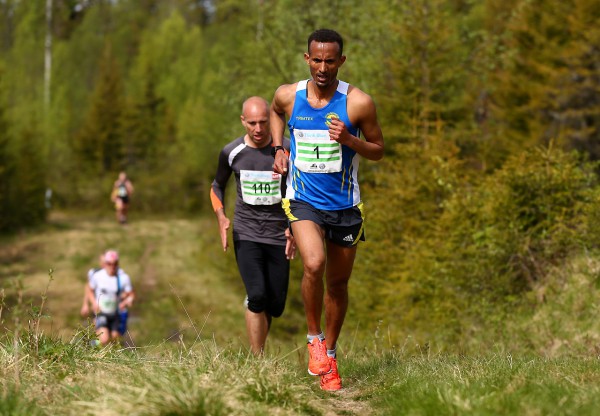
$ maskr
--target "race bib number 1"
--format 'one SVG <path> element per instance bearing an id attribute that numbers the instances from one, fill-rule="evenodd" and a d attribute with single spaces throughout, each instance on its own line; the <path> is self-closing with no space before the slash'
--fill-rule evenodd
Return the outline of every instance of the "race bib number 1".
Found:
<path id="1" fill-rule="evenodd" d="M 311 173 L 323 173 L 340 172 L 342 167 L 341 146 L 338 142 L 330 139 L 328 130 L 300 130 L 298 129 L 294 131 L 294 136 L 296 143 L 296 152 L 294 164 L 300 171 Z"/>
<path id="2" fill-rule="evenodd" d="M 246 203 L 252 205 L 273 205 L 281 202 L 282 197 L 280 191 L 281 175 L 272 171 L 262 171 L 240 170 L 240 181 L 243 200 Z"/>

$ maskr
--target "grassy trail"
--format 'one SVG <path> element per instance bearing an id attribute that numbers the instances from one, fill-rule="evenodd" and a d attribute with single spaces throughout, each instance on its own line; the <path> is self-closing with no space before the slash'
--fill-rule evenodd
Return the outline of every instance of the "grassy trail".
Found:
<path id="1" fill-rule="evenodd" d="M 338 394 L 321 392 L 316 379 L 305 374 L 304 320 L 299 301 L 299 261 L 293 264 L 289 300 L 284 317 L 275 321 L 265 357 L 257 360 L 247 353 L 242 302 L 245 291 L 236 270 L 233 252 L 222 253 L 213 218 L 179 219 L 137 219 L 123 228 L 111 218 L 68 215 L 57 213 L 45 228 L 0 239 L 0 283 L 5 291 L 5 306 L 1 308 L 0 363 L 0 414 L 29 415 L 405 415 L 595 415 L 600 407 L 600 360 L 596 357 L 565 357 L 552 359 L 536 356 L 522 356 L 506 350 L 487 351 L 473 357 L 435 354 L 407 345 L 392 349 L 379 339 L 371 339 L 369 346 L 359 342 L 339 355 L 345 388 Z M 109 247 L 121 251 L 121 266 L 130 274 L 138 295 L 129 329 L 137 349 L 89 348 L 79 312 L 87 270 L 96 265 L 98 254 Z M 40 333 L 30 326 L 32 306 L 38 306 L 49 283 Z M 22 307 L 15 308 L 18 295 L 14 282 L 18 277 L 24 284 Z M 15 344 L 14 328 L 20 328 L 21 336 Z M 15 327 L 15 315 L 20 313 L 21 323 Z"/>
<path id="2" fill-rule="evenodd" d="M 118 225 L 112 218 L 75 216 L 55 212 L 45 229 L 9 237 L 0 242 L 0 280 L 5 287 L 10 280 L 21 276 L 25 287 L 25 303 L 39 304 L 41 295 L 49 284 L 48 299 L 45 308 L 51 319 L 41 321 L 44 329 L 56 332 L 67 338 L 84 321 L 78 316 L 88 269 L 96 266 L 99 253 L 109 248 L 117 249 L 121 256 L 120 266 L 131 276 L 138 300 L 131 312 L 130 332 L 137 345 L 154 344 L 158 342 L 210 338 L 222 345 L 224 343 L 245 346 L 245 330 L 243 322 L 243 307 L 244 289 L 236 270 L 233 248 L 224 253 L 220 248 L 216 226 L 212 217 L 192 219 L 147 219 L 135 220 L 125 227 Z M 9 303 L 15 294 L 9 291 Z M 291 323 L 285 323 L 284 327 L 289 329 Z M 49 282 L 49 269 L 53 279 Z"/>

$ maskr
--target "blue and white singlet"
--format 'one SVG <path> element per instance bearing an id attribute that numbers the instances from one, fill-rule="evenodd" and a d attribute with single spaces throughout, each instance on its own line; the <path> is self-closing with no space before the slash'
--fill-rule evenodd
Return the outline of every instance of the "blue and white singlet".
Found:
<path id="1" fill-rule="evenodd" d="M 347 95 L 349 84 L 339 80 L 337 90 L 331 100 L 325 107 L 318 109 L 312 107 L 307 100 L 307 80 L 298 82 L 293 110 L 288 123 L 291 138 L 290 155 L 290 171 L 287 178 L 287 186 L 286 199 L 305 201 L 318 209 L 327 210 L 340 210 L 353 207 L 360 202 L 360 194 L 358 182 L 359 155 L 352 149 L 329 138 L 328 127 L 331 119 L 337 118 L 344 122 L 350 134 L 359 137 L 359 130 L 350 123 L 347 112 Z"/>

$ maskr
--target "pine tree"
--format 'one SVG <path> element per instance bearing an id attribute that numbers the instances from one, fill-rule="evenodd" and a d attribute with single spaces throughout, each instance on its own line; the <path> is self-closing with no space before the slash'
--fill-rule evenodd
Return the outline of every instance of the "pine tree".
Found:
<path id="1" fill-rule="evenodd" d="M 118 65 L 111 52 L 111 45 L 107 42 L 100 63 L 100 70 L 94 91 L 92 95 L 90 107 L 83 126 L 76 139 L 74 146 L 83 163 L 82 170 L 97 174 L 102 174 L 114 171 L 124 167 L 124 144 L 121 127 L 124 107 L 123 100 L 122 82 Z"/>
<path id="2" fill-rule="evenodd" d="M 19 226 L 29 226 L 38 224 L 44 221 L 46 216 L 45 197 L 45 171 L 44 164 L 40 155 L 39 148 L 36 144 L 37 138 L 40 135 L 32 130 L 25 130 L 20 138 L 19 143 L 18 155 L 14 185 L 10 192 L 15 207 L 18 206 L 15 212 L 14 218 Z"/>
<path id="3" fill-rule="evenodd" d="M 600 6 L 596 0 L 545 1 L 520 1 L 508 23 L 509 33 L 505 42 L 504 65 L 498 73 L 493 100 L 496 104 L 495 115 L 504 126 L 497 134 L 505 134 L 518 147 L 546 144 L 553 140 L 561 142 L 564 146 L 586 152 L 594 159 L 600 159 L 600 131 L 598 127 L 600 120 L 600 69 L 597 65 L 600 40 L 600 30 L 597 23 L 600 18 Z"/>
<path id="4" fill-rule="evenodd" d="M 9 125 L 5 115 L 5 104 L 3 90 L 2 75 L 4 71 L 0 64 L 0 232 L 9 229 L 13 223 L 12 219 L 14 214 L 9 197 L 10 195 L 10 189 L 14 180 L 14 158 L 10 156 L 10 138 Z"/>
<path id="5" fill-rule="evenodd" d="M 407 274 L 407 265 L 416 260 L 412 254 L 412 247 L 427 239 L 433 231 L 437 220 L 443 213 L 444 205 L 456 190 L 459 180 L 465 175 L 454 130 L 464 119 L 467 112 L 462 89 L 465 85 L 468 62 L 466 50 L 462 44 L 458 15 L 445 2 L 432 0 L 423 2 L 413 1 L 397 5 L 393 12 L 395 16 L 388 21 L 389 39 L 384 40 L 384 46 L 390 53 L 382 69 L 385 73 L 383 80 L 384 91 L 378 94 L 378 103 L 386 145 L 386 155 L 369 176 L 369 180 L 360 187 L 370 194 L 364 198 L 369 204 L 370 238 L 382 241 L 387 250 L 364 253 L 374 277 L 364 282 L 371 303 L 366 305 L 365 312 L 383 307 L 382 299 L 408 299 L 412 290 L 411 276 Z"/>

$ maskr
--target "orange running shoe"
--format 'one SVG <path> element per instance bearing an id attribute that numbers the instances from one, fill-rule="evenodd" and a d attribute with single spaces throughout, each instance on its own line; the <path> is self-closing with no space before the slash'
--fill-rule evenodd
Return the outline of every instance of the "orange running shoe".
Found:
<path id="1" fill-rule="evenodd" d="M 336 391 L 342 389 L 342 382 L 338 372 L 337 366 L 337 362 L 336 358 L 328 357 L 330 361 L 330 365 L 332 370 L 329 374 L 322 375 L 320 381 L 320 386 L 322 390 L 331 391 Z"/>
<path id="2" fill-rule="evenodd" d="M 308 350 L 309 354 L 308 373 L 314 376 L 327 374 L 327 373 L 331 372 L 331 366 L 329 358 L 327 355 L 327 352 L 325 340 L 321 341 L 317 338 L 314 338 L 312 343 L 307 343 Z"/>

